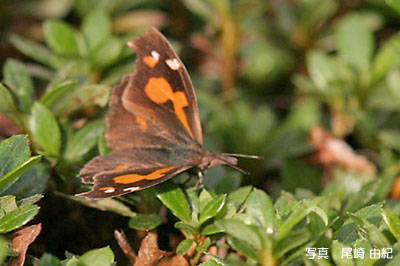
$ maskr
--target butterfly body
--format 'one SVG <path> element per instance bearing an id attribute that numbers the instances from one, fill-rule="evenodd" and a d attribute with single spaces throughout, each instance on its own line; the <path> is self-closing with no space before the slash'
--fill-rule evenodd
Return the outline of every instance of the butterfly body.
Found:
<path id="1" fill-rule="evenodd" d="M 140 36 L 135 38 L 127 44 L 137 53 L 137 61 L 134 73 L 124 76 L 120 84 L 113 88 L 110 100 L 110 109 L 106 117 L 106 136 L 107 145 L 112 148 L 112 152 L 107 155 L 94 157 L 80 172 L 79 176 L 83 183 L 93 184 L 92 190 L 78 195 L 90 198 L 102 198 L 118 196 L 143 189 L 165 181 L 182 172 L 192 168 L 201 170 L 220 164 L 227 164 L 233 166 L 237 164 L 237 158 L 228 154 L 211 152 L 203 149 L 203 139 L 199 113 L 194 89 L 186 69 L 164 36 L 153 28 Z"/>

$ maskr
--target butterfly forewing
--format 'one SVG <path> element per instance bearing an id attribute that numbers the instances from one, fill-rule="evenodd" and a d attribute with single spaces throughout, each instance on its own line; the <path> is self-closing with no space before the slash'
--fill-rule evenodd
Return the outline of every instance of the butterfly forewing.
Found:
<path id="1" fill-rule="evenodd" d="M 166 110 L 173 114 L 187 133 L 201 145 L 203 141 L 200 119 L 197 102 L 192 83 L 188 74 L 183 64 L 174 51 L 169 43 L 162 34 L 153 28 L 128 43 L 135 51 L 138 57 L 134 77 L 134 83 L 141 88 L 148 100 L 161 106 Z M 133 90 L 126 91 L 126 98 L 132 100 L 137 104 L 141 104 L 137 100 Z"/>

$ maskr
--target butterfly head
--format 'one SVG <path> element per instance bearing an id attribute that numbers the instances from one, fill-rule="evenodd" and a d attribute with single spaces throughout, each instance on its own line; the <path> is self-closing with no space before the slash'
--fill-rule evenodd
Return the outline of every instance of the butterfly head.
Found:
<path id="1" fill-rule="evenodd" d="M 200 164 L 198 165 L 199 167 L 204 169 L 213 167 L 213 166 L 221 164 L 222 165 L 236 165 L 238 161 L 237 158 L 234 157 L 227 154 L 217 153 L 209 151 L 204 151 Z"/>

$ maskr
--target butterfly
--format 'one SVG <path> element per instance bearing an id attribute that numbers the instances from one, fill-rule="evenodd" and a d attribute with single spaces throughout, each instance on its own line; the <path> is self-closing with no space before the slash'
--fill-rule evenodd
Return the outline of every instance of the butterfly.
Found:
<path id="1" fill-rule="evenodd" d="M 204 170 L 215 165 L 229 165 L 239 170 L 236 157 L 261 158 L 257 156 L 237 154 L 217 153 L 203 149 L 203 137 L 197 101 L 193 85 L 185 67 L 166 38 L 156 28 L 152 28 L 140 36 L 134 38 L 126 44 L 136 52 L 137 60 L 134 72 L 123 77 L 119 85 L 113 88 L 109 102 L 110 110 L 106 116 L 106 131 L 105 136 L 107 144 L 113 151 L 107 155 L 97 156 L 86 164 L 77 176 L 86 184 L 93 184 L 91 191 L 78 194 L 92 199 L 113 197 L 129 193 L 153 186 L 167 180 L 180 173 L 192 168 L 196 168 L 200 179 Z"/>

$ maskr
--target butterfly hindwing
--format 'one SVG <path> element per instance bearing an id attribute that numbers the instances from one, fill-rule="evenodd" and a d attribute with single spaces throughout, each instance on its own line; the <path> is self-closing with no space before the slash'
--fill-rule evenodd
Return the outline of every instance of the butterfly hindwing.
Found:
<path id="1" fill-rule="evenodd" d="M 168 179 L 183 171 L 195 166 L 198 162 L 192 159 L 200 157 L 195 151 L 189 150 L 178 150 L 137 148 L 138 149 L 132 149 L 120 151 L 114 151 L 107 155 L 94 157 L 80 172 L 79 175 L 83 183 L 93 184 L 91 191 L 78 195 L 92 198 L 96 198 L 111 197 L 121 195 L 152 186 Z"/>
<path id="2" fill-rule="evenodd" d="M 166 167 L 156 167 L 133 170 L 129 169 L 117 171 L 101 172 L 93 177 L 94 185 L 90 191 L 79 194 L 77 196 L 84 196 L 93 199 L 114 197 L 137 191 L 142 189 L 147 188 L 165 181 L 192 167 L 190 166 L 170 166 Z"/>

